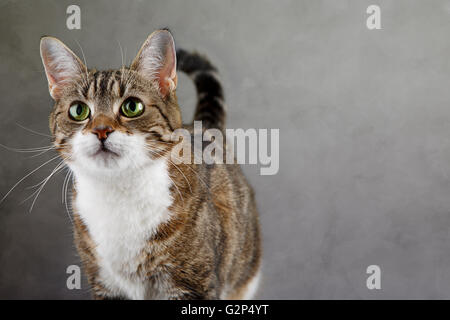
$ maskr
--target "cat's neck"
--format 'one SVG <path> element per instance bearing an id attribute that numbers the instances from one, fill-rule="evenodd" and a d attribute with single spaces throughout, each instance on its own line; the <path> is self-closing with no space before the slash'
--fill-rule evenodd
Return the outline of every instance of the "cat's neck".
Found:
<path id="1" fill-rule="evenodd" d="M 161 219 L 164 220 L 162 216 L 172 202 L 172 197 L 170 193 L 171 179 L 170 179 L 166 161 L 163 159 L 159 159 L 144 167 L 128 172 L 106 175 L 101 173 L 97 175 L 84 172 L 74 169 L 76 197 L 76 206 L 80 211 L 80 215 L 83 217 L 107 215 L 110 218 L 116 214 L 120 220 L 124 215 L 128 216 L 133 215 L 143 216 L 150 215 L 161 215 Z"/>
<path id="2" fill-rule="evenodd" d="M 130 191 L 132 190 L 145 192 L 148 188 L 155 184 L 162 183 L 161 187 L 170 187 L 170 180 L 168 177 L 168 173 L 167 162 L 163 159 L 157 159 L 146 165 L 136 168 L 130 168 L 126 170 L 116 171 L 110 170 L 102 172 L 91 170 L 87 170 L 76 167 L 71 167 L 74 174 L 77 190 L 82 191 L 82 186 L 99 188 L 99 192 L 105 191 L 108 192 L 112 192 L 117 189 Z"/>
<path id="3" fill-rule="evenodd" d="M 125 291 L 131 297 L 141 300 L 144 296 L 144 288 L 129 280 L 129 276 L 122 277 L 125 274 L 134 275 L 138 272 L 141 261 L 139 257 L 143 250 L 149 245 L 148 241 L 158 230 L 160 225 L 168 221 L 172 215 L 169 208 L 173 200 L 170 193 L 171 182 L 165 160 L 157 160 L 149 165 L 127 175 L 119 175 L 115 178 L 110 176 L 106 178 L 75 171 L 75 210 L 85 225 L 94 243 L 100 278 L 109 288 L 118 288 L 118 292 Z"/>

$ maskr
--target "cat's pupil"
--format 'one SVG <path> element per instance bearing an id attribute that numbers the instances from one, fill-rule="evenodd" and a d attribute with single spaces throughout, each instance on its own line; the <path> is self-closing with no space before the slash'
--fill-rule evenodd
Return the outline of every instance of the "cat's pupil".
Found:
<path id="1" fill-rule="evenodd" d="M 81 115 L 81 114 L 83 110 L 82 106 L 79 104 L 78 105 L 76 111 L 77 115 Z"/>
<path id="2" fill-rule="evenodd" d="M 130 101 L 129 106 L 129 108 L 133 113 L 136 109 L 136 105 L 134 101 Z"/>

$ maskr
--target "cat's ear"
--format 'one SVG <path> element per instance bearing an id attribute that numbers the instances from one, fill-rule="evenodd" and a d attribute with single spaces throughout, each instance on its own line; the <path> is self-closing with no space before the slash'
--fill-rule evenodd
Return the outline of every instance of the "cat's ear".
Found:
<path id="1" fill-rule="evenodd" d="M 42 37 L 40 43 L 40 53 L 45 70 L 48 82 L 50 94 L 54 100 L 58 100 L 61 96 L 62 90 L 73 80 L 85 75 L 87 71 L 86 66 L 81 61 L 70 49 L 57 39 L 52 37 Z"/>
<path id="2" fill-rule="evenodd" d="M 144 43 L 139 51 L 130 68 L 140 73 L 145 78 L 157 84 L 159 90 L 163 97 L 167 96 L 171 91 L 175 90 L 177 84 L 176 63 L 176 56 L 174 40 L 171 34 L 168 30 L 157 30 L 150 35 Z"/>

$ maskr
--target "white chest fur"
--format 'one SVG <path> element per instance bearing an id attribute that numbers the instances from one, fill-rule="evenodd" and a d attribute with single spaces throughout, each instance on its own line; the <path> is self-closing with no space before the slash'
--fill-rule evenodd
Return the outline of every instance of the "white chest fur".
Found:
<path id="1" fill-rule="evenodd" d="M 169 219 L 170 215 L 168 208 L 172 202 L 169 190 L 171 181 L 168 175 L 166 163 L 162 160 L 158 160 L 150 166 L 114 180 L 105 180 L 75 172 L 77 197 L 76 198 L 76 206 L 81 218 L 86 225 L 93 240 L 97 245 L 96 249 L 100 270 L 100 278 L 102 282 L 109 290 L 132 299 L 143 299 L 145 295 L 145 289 L 142 280 L 130 277 L 136 270 L 139 264 L 137 259 L 150 236 L 156 231 L 158 226 Z"/>

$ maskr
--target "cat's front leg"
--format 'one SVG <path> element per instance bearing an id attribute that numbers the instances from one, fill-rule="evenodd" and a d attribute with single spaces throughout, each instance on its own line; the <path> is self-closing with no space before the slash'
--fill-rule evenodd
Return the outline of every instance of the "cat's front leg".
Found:
<path id="1" fill-rule="evenodd" d="M 94 274 L 87 278 L 91 288 L 91 294 L 93 299 L 96 300 L 127 300 L 127 297 L 121 295 L 116 292 L 112 292 L 112 291 L 107 289 L 97 278 Z"/>
<path id="2" fill-rule="evenodd" d="M 106 294 L 100 293 L 102 294 L 93 293 L 92 296 L 93 299 L 96 300 L 126 300 L 128 299 L 122 296 L 119 296 Z"/>
<path id="3" fill-rule="evenodd" d="M 168 297 L 168 300 L 220 300 L 219 295 L 214 292 L 216 291 L 203 292 L 199 292 L 194 290 L 190 291 L 188 291 L 182 290 L 184 291 L 174 293 Z"/>

